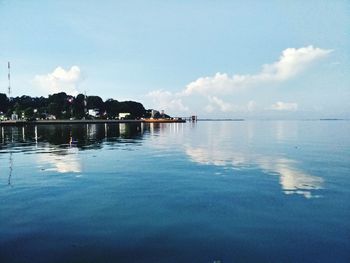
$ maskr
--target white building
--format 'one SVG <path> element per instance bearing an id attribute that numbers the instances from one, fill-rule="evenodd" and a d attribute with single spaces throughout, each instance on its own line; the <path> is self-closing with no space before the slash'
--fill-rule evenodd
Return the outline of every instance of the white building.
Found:
<path id="1" fill-rule="evenodd" d="M 119 113 L 118 116 L 119 119 L 124 119 L 132 114 L 130 113 Z"/>
<path id="2" fill-rule="evenodd" d="M 56 120 L 56 116 L 54 115 L 47 115 L 46 118 L 48 120 Z"/>
<path id="3" fill-rule="evenodd" d="M 17 114 L 15 113 L 14 112 L 11 116 L 11 120 L 18 120 L 19 119 Z"/>
<path id="4" fill-rule="evenodd" d="M 92 116 L 93 117 L 99 117 L 99 113 L 98 109 L 89 109 L 88 111 L 88 115 Z"/>

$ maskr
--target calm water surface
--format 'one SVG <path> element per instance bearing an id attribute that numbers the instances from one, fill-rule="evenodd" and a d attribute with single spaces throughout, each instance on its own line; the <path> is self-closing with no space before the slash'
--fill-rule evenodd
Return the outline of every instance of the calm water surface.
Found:
<path id="1" fill-rule="evenodd" d="M 245 121 L 241 122 L 203 122 L 182 124 L 118 125 L 79 125 L 11 127 L 0 128 L 0 262 L 250 262 L 350 262 L 350 121 Z"/>

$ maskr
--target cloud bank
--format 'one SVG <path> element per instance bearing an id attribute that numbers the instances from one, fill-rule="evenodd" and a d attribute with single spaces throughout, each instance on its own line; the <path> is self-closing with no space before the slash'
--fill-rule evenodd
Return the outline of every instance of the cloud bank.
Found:
<path id="1" fill-rule="evenodd" d="M 297 103 L 293 103 L 283 102 L 280 101 L 270 106 L 272 107 L 268 108 L 272 110 L 283 111 L 294 111 L 298 110 L 298 105 Z"/>
<path id="2" fill-rule="evenodd" d="M 231 78 L 228 74 L 217 72 L 214 76 L 208 77 L 202 77 L 188 84 L 184 92 L 185 95 L 189 95 L 197 93 L 206 95 L 211 94 L 228 94 L 240 89 L 267 83 L 285 81 L 295 76 L 309 66 L 315 61 L 328 55 L 333 50 L 327 50 L 310 46 L 297 49 L 293 48 L 288 48 L 283 51 L 278 61 L 271 64 L 267 64 L 263 65 L 261 70 L 259 73 L 251 75 L 233 75 Z"/>
<path id="3" fill-rule="evenodd" d="M 71 95 L 78 95 L 78 86 L 82 79 L 81 71 L 78 66 L 72 66 L 70 69 L 66 70 L 62 67 L 58 67 L 51 73 L 44 75 L 36 75 L 33 82 L 41 89 L 47 94 L 51 94 L 61 92 L 65 92 Z"/>
<path id="4" fill-rule="evenodd" d="M 329 49 L 322 49 L 311 45 L 306 47 L 296 48 L 288 48 L 283 50 L 278 60 L 270 64 L 262 65 L 261 70 L 255 74 L 237 75 L 230 76 L 226 73 L 217 73 L 213 76 L 209 76 L 201 77 L 191 82 L 182 90 L 175 93 L 162 90 L 153 91 L 147 94 L 152 100 L 154 107 L 176 112 L 193 110 L 194 103 L 197 107 L 200 100 L 202 107 L 195 110 L 203 110 L 208 113 L 215 112 L 229 113 L 230 112 L 252 112 L 258 110 L 257 103 L 262 106 L 260 110 L 295 111 L 299 110 L 297 102 L 283 102 L 279 101 L 272 105 L 261 105 L 260 101 L 256 102 L 252 97 L 247 100 L 241 105 L 233 104 L 233 98 L 236 102 L 243 93 L 247 99 L 247 93 L 242 92 L 248 90 L 252 92 L 252 90 L 271 84 L 279 84 L 294 78 L 308 68 L 314 63 L 330 54 L 333 51 Z"/>
<path id="5" fill-rule="evenodd" d="M 148 93 L 147 96 L 152 99 L 153 105 L 156 105 L 156 108 L 159 109 L 164 110 L 168 112 L 171 111 L 175 111 L 186 112 L 189 110 L 188 107 L 184 106 L 181 98 L 178 94 L 174 94 L 168 91 L 158 90 Z"/>
<path id="6" fill-rule="evenodd" d="M 207 112 L 211 112 L 217 109 L 218 109 L 223 112 L 231 112 L 236 110 L 236 107 L 232 104 L 226 102 L 219 98 L 215 96 L 208 96 L 208 99 L 209 103 L 206 108 Z"/>

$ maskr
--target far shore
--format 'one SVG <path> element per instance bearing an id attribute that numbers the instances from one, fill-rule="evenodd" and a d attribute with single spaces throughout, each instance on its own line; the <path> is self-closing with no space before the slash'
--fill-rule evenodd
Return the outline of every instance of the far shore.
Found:
<path id="1" fill-rule="evenodd" d="M 94 124 L 115 123 L 133 123 L 137 124 L 144 123 L 183 123 L 187 121 L 183 119 L 149 119 L 127 120 L 111 120 L 95 119 L 93 120 L 36 120 L 32 121 L 22 120 L 12 120 L 0 121 L 0 126 L 11 126 L 34 125 L 44 125 L 67 124 Z"/>

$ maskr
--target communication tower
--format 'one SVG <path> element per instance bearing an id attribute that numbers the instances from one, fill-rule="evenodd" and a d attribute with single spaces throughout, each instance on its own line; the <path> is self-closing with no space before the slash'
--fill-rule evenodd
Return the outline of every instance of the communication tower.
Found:
<path id="1" fill-rule="evenodd" d="M 85 116 L 87 113 L 87 98 L 86 91 L 84 91 L 84 110 Z"/>
<path id="2" fill-rule="evenodd" d="M 10 68 L 10 62 L 8 62 L 8 96 L 10 100 L 11 94 L 11 83 Z"/>

